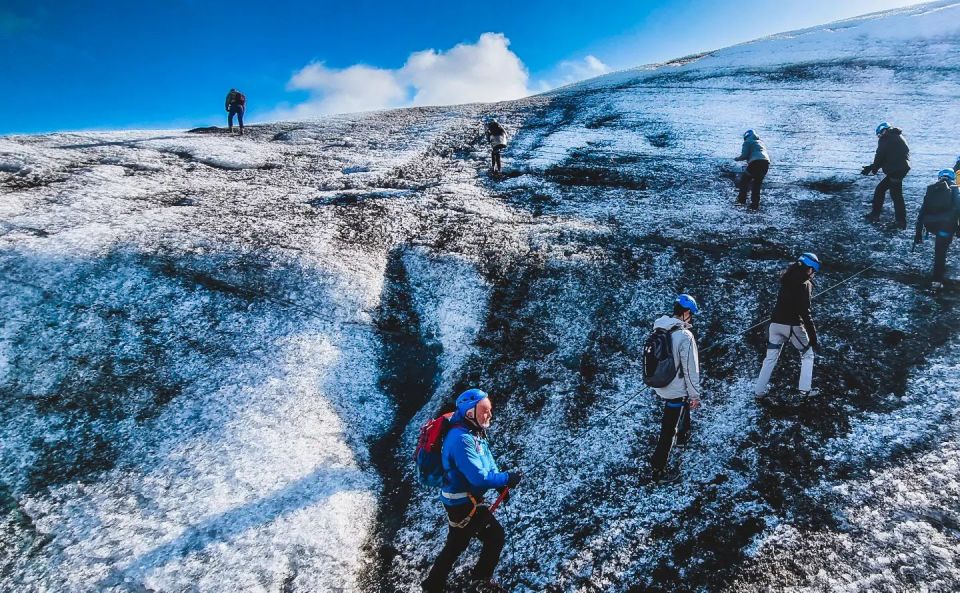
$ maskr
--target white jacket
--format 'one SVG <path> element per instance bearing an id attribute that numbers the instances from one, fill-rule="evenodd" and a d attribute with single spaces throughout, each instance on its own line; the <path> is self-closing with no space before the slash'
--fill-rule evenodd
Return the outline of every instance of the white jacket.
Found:
<path id="1" fill-rule="evenodd" d="M 653 388 L 658 396 L 664 399 L 676 399 L 686 397 L 693 399 L 699 399 L 701 394 L 699 360 L 697 344 L 688 324 L 672 316 L 663 316 L 655 321 L 654 328 L 669 331 L 676 327 L 680 328 L 671 334 L 674 360 L 678 373 L 672 382 L 663 388 Z"/>

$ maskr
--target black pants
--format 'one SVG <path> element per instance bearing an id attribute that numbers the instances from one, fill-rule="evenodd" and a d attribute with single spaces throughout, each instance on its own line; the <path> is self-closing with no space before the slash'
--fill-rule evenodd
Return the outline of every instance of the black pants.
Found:
<path id="1" fill-rule="evenodd" d="M 738 199 L 738 203 L 745 203 L 748 189 L 751 191 L 751 206 L 755 208 L 759 207 L 762 183 L 769 169 L 770 161 L 762 160 L 756 160 L 749 163 L 745 173 L 741 181 Z"/>
<path id="2" fill-rule="evenodd" d="M 492 148 L 492 169 L 498 172 L 502 172 L 501 152 L 505 147 L 505 145 L 497 145 Z"/>
<path id="3" fill-rule="evenodd" d="M 935 237 L 935 253 L 933 271 L 933 281 L 943 282 L 945 276 L 946 256 L 948 249 L 954 237 L 953 232 L 943 237 L 938 233 Z"/>
<path id="4" fill-rule="evenodd" d="M 471 539 L 475 537 L 481 541 L 482 547 L 479 557 L 471 575 L 474 580 L 490 580 L 497 565 L 505 542 L 504 530 L 490 511 L 488 505 L 479 505 L 475 514 L 467 525 L 461 529 L 450 525 L 446 542 L 423 585 L 425 591 L 443 592 L 448 577 L 456 561 L 469 545 Z M 470 504 L 453 507 L 445 507 L 450 520 L 458 522 L 464 518 L 472 508 Z"/>
<path id="5" fill-rule="evenodd" d="M 675 443 L 676 438 L 684 439 L 688 436 L 691 424 L 688 398 L 674 400 L 664 400 L 664 410 L 658 442 L 651 461 L 651 465 L 654 470 L 662 470 L 666 467 L 669 454 Z"/>
<path id="6" fill-rule="evenodd" d="M 233 120 L 235 115 L 236 115 L 240 129 L 242 130 L 244 125 L 243 120 L 244 109 L 237 107 L 231 106 L 229 110 L 228 121 L 228 126 L 231 130 L 233 127 Z"/>
<path id="7" fill-rule="evenodd" d="M 875 190 L 872 206 L 872 214 L 879 215 L 882 211 L 886 192 L 889 190 L 895 211 L 896 222 L 905 228 L 906 224 L 906 212 L 902 186 L 903 182 L 903 177 L 895 177 L 890 175 L 886 175 L 877 186 Z"/>

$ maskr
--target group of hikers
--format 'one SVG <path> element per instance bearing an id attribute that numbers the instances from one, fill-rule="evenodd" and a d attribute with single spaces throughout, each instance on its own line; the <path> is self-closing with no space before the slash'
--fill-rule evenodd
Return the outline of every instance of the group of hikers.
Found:
<path id="1" fill-rule="evenodd" d="M 457 396 L 454 411 L 428 421 L 421 430 L 415 457 L 422 483 L 439 488 L 439 497 L 448 518 L 447 540 L 422 585 L 424 593 L 442 593 L 456 561 L 475 537 L 483 547 L 471 574 L 470 590 L 479 593 L 506 591 L 492 577 L 504 545 L 504 531 L 493 512 L 524 476 L 520 470 L 501 472 L 491 453 L 486 434 L 493 417 L 492 403 L 486 392 L 474 387 Z M 694 297 L 685 293 L 675 297 L 671 312 L 656 319 L 643 351 L 644 383 L 655 391 L 663 407 L 659 436 L 650 460 L 649 475 L 651 483 L 664 484 L 680 480 L 679 466 L 668 463 L 672 448 L 686 446 L 691 434 L 691 410 L 701 406 L 699 350 L 691 327 L 701 308 Z M 811 308 L 813 281 L 822 264 L 815 253 L 802 254 L 780 274 L 778 296 L 768 323 L 766 353 L 753 387 L 756 398 L 767 398 L 770 380 L 783 349 L 788 343 L 799 352 L 801 363 L 797 399 L 815 398 L 820 392 L 812 387 L 815 355 L 819 345 Z M 960 156 L 952 169 L 939 170 L 936 182 L 928 186 L 917 218 L 915 243 L 921 242 L 924 230 L 935 235 L 934 289 L 942 286 L 947 249 L 954 236 L 960 235 L 960 191 L 956 185 Z M 909 150 L 901 130 L 883 122 L 877 129 L 878 145 L 873 162 L 862 169 L 864 175 L 883 171 L 885 176 L 877 186 L 868 220 L 876 221 L 882 211 L 886 192 L 890 192 L 895 207 L 895 229 L 906 229 L 906 211 L 902 189 L 903 179 L 909 171 Z M 771 164 L 765 145 L 752 129 L 744 134 L 741 154 L 735 160 L 748 162 L 739 186 L 737 204 L 744 204 L 751 193 L 750 209 L 759 209 L 762 184 Z M 486 137 L 492 148 L 491 171 L 501 172 L 501 152 L 506 146 L 506 131 L 493 119 L 486 125 Z M 501 492 L 493 505 L 483 501 L 489 489 Z"/>
<path id="2" fill-rule="evenodd" d="M 960 155 L 952 167 L 939 170 L 936 181 L 927 188 L 916 222 L 915 246 L 923 242 L 924 231 L 935 236 L 935 243 L 932 288 L 938 290 L 943 288 L 947 251 L 954 237 L 960 234 L 957 223 L 960 216 L 960 195 L 957 188 L 957 176 L 960 172 Z M 888 228 L 903 230 L 907 229 L 907 216 L 902 182 L 910 170 L 910 151 L 902 130 L 882 121 L 875 130 L 878 140 L 873 162 L 860 170 L 862 175 L 885 173 L 874 192 L 871 210 L 866 214 L 865 219 L 876 223 L 882 214 L 886 195 L 889 191 L 894 208 L 895 220 Z M 741 153 L 733 160 L 747 162 L 746 167 L 738 181 L 737 205 L 744 205 L 750 193 L 750 211 L 759 211 L 763 182 L 772 164 L 767 147 L 754 130 L 750 129 L 744 133 Z M 502 171 L 502 152 L 506 147 L 507 133 L 500 123 L 491 118 L 485 128 L 486 139 L 491 144 L 491 172 L 499 175 Z"/>
<path id="3" fill-rule="evenodd" d="M 483 547 L 471 574 L 470 591 L 478 593 L 498 593 L 506 590 L 491 579 L 505 542 L 504 530 L 492 512 L 522 480 L 522 471 L 501 471 L 491 453 L 486 434 L 493 417 L 492 403 L 487 393 L 475 387 L 460 394 L 456 400 L 455 411 L 428 421 L 422 428 L 415 458 L 423 483 L 440 488 L 439 497 L 448 518 L 448 538 L 421 586 L 424 593 L 442 593 L 456 561 L 475 537 Z M 644 382 L 653 389 L 664 406 L 658 440 L 650 461 L 650 481 L 661 484 L 676 482 L 680 477 L 679 466 L 667 464 L 673 447 L 686 445 L 691 435 L 691 410 L 700 406 L 701 398 L 699 351 L 692 329 L 694 317 L 701 312 L 695 297 L 681 293 L 674 299 L 672 314 L 666 314 L 654 321 L 653 330 L 644 347 Z M 754 390 L 759 398 L 767 393 L 769 380 L 784 345 L 788 342 L 801 353 L 800 396 L 815 396 L 818 392 L 812 388 L 814 352 L 818 345 L 810 308 L 813 277 L 820 268 L 820 261 L 814 253 L 803 253 L 781 276 L 779 293 L 769 327 L 768 347 Z M 485 494 L 491 489 L 500 490 L 500 496 L 492 506 L 484 501 Z"/>

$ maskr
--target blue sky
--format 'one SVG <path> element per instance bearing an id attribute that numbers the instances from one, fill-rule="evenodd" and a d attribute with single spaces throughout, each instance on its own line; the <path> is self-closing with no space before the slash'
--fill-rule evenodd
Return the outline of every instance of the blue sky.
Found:
<path id="1" fill-rule="evenodd" d="M 771 34 L 916 2 L 897 0 L 814 0 L 748 3 L 727 0 L 649 1 L 639 0 L 575 2 L 528 0 L 524 2 L 397 2 L 383 1 L 319 2 L 276 0 L 271 2 L 170 0 L 165 2 L 0 0 L 0 62 L 3 66 L 0 100 L 0 134 L 62 130 L 192 126 L 220 122 L 224 94 L 235 85 L 248 95 L 248 118 L 306 117 L 359 105 L 366 108 L 508 98 L 606 71 L 670 59 Z M 483 65 L 492 66 L 494 79 L 481 72 Z M 468 74 L 475 77 L 465 84 L 456 78 Z"/>

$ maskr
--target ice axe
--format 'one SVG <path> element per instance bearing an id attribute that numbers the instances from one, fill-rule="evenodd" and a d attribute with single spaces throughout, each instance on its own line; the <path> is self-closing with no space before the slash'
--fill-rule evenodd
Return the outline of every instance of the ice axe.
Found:
<path id="1" fill-rule="evenodd" d="M 510 490 L 510 487 L 505 487 L 500 493 L 499 495 L 489 508 L 489 512 L 492 513 L 495 511 L 506 498 Z"/>

